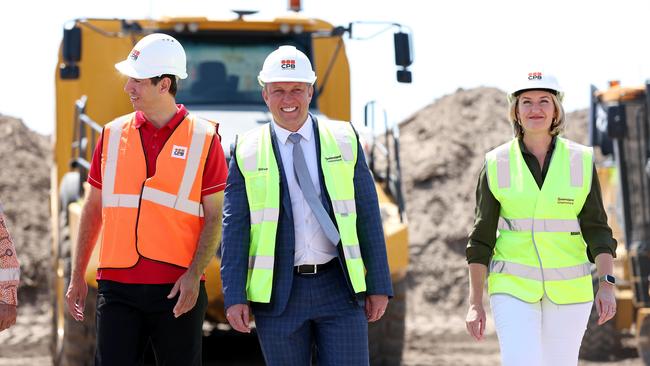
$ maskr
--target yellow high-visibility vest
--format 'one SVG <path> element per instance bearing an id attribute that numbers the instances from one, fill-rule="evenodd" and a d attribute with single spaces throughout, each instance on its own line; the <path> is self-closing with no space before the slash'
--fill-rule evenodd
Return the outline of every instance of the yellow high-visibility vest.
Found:
<path id="1" fill-rule="evenodd" d="M 498 236 L 489 269 L 488 284 L 488 294 L 504 293 L 509 294 L 527 302 L 538 302 L 545 293 L 553 303 L 564 304 L 587 302 L 593 301 L 591 269 L 586 252 L 586 247 L 577 218 L 591 189 L 593 156 L 592 148 L 558 137 L 545 180 L 540 190 L 525 162 L 517 138 L 486 153 L 487 175 L 490 190 L 501 205 L 498 226 Z"/>
<path id="2" fill-rule="evenodd" d="M 248 275 L 246 288 L 248 301 L 268 303 L 271 297 L 273 276 L 276 234 L 278 225 L 280 202 L 280 178 L 278 165 L 272 147 L 270 123 L 246 133 L 237 140 L 236 161 L 244 178 L 250 213 L 250 242 Z M 341 239 L 341 247 L 347 271 L 355 293 L 366 291 L 365 269 L 361 256 L 356 227 L 357 218 L 353 179 L 357 158 L 358 140 L 352 127 L 348 122 L 321 120 L 318 124 L 319 138 L 321 150 L 319 161 L 323 172 L 326 189 L 331 201 Z"/>

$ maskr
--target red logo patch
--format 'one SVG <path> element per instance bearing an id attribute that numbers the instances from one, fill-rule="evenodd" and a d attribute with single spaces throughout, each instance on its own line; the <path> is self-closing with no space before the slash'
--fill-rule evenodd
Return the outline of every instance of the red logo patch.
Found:
<path id="1" fill-rule="evenodd" d="M 533 80 L 537 79 L 540 80 L 542 79 L 542 73 L 540 72 L 530 72 L 532 73 L 528 73 L 528 80 Z"/>
<path id="2" fill-rule="evenodd" d="M 285 60 L 282 60 L 281 63 L 281 68 L 284 69 L 295 69 L 295 60 L 289 59 Z"/>
<path id="3" fill-rule="evenodd" d="M 130 58 L 135 61 L 137 60 L 139 55 L 140 55 L 140 53 L 139 51 L 134 49 L 134 51 L 133 49 L 130 55 Z"/>

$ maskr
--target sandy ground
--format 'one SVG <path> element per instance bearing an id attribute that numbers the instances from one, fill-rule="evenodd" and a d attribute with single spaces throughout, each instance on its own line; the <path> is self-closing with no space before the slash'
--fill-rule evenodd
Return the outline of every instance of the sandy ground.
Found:
<path id="1" fill-rule="evenodd" d="M 405 350 L 403 365 L 408 366 L 486 366 L 499 365 L 498 341 L 494 333 L 489 330 L 494 328 L 489 318 L 487 338 L 481 342 L 473 342 L 462 330 L 464 325 L 462 316 L 455 314 L 438 314 L 433 322 L 424 325 L 415 323 L 412 316 L 407 325 L 407 344 Z M 40 306 L 27 305 L 20 308 L 17 324 L 8 330 L 0 333 L 0 366 L 51 366 L 48 343 L 49 342 L 50 314 L 45 304 Z M 220 333 L 205 338 L 204 365 L 243 366 L 260 366 L 264 363 L 255 337 L 226 333 Z M 594 362 L 580 361 L 579 365 L 590 366 L 621 366 L 642 365 L 631 342 L 627 342 L 621 358 L 607 362 Z"/>

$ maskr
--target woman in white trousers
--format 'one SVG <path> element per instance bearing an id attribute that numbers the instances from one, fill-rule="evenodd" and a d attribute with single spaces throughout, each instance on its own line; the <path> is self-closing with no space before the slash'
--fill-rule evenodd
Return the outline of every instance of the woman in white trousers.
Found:
<path id="1" fill-rule="evenodd" d="M 466 251 L 469 268 L 470 295 L 466 323 L 468 333 L 479 342 L 484 337 L 486 318 L 483 302 L 483 294 L 486 278 L 503 365 L 563 366 L 577 364 L 579 350 L 592 306 L 596 306 L 599 316 L 598 324 L 602 324 L 615 316 L 616 306 L 614 294 L 615 279 L 612 274 L 616 243 L 607 222 L 591 149 L 558 136 L 564 127 L 565 117 L 561 102 L 563 94 L 554 76 L 533 72 L 522 76 L 520 82 L 508 95 L 509 117 L 516 137 L 486 154 L 486 163 L 480 174 L 476 192 L 477 202 L 475 222 Z M 599 279 L 599 288 L 594 299 L 590 264 L 595 262 Z"/>

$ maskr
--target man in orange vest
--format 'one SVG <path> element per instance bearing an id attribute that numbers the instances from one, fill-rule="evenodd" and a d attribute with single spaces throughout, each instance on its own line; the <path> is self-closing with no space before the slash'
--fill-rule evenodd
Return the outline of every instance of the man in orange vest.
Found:
<path id="1" fill-rule="evenodd" d="M 97 306 L 97 365 L 132 365 L 138 363 L 148 342 L 152 343 L 159 365 L 201 365 L 202 324 L 207 304 L 203 272 L 214 254 L 220 240 L 222 206 L 227 170 L 216 124 L 189 114 L 184 106 L 176 103 L 177 78 L 186 79 L 186 56 L 183 48 L 177 40 L 168 35 L 158 33 L 146 36 L 137 43 L 126 59 L 114 66 L 129 79 L 124 87 L 136 112 L 117 118 L 106 125 L 96 147 L 88 178 L 90 186 L 82 214 L 75 259 L 66 298 L 71 315 L 78 321 L 84 320 L 84 302 L 88 291 L 84 277 L 90 256 L 101 230 Z"/>
<path id="2" fill-rule="evenodd" d="M 10 327 L 16 323 L 17 311 L 17 290 L 19 282 L 20 270 L 15 248 L 11 237 L 7 229 L 2 211 L 2 207 L 0 204 L 0 332 Z"/>

